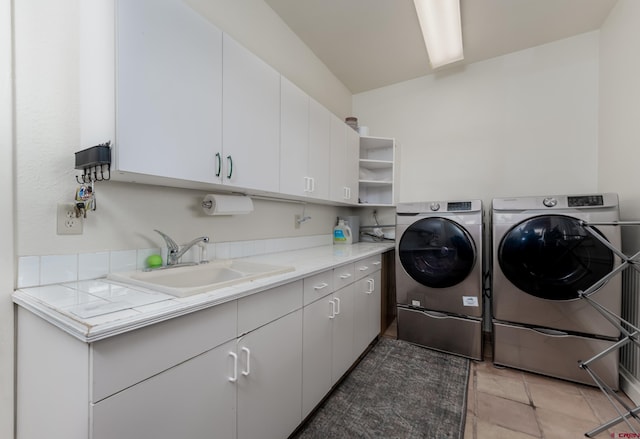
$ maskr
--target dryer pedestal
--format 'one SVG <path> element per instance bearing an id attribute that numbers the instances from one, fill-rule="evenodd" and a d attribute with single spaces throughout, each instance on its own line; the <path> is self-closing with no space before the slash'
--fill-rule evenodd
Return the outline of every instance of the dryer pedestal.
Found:
<path id="1" fill-rule="evenodd" d="M 398 339 L 433 349 L 478 360 L 483 360 L 482 319 L 464 318 L 431 311 L 399 306 L 397 315 L 398 327 Z"/>
<path id="2" fill-rule="evenodd" d="M 594 385 L 593 381 L 589 374 L 578 366 L 579 362 L 590 358 L 610 347 L 616 343 L 616 341 L 572 335 L 559 335 L 547 334 L 533 328 L 493 321 L 493 328 L 494 347 L 493 358 L 494 364 L 512 367 L 519 369 L 590 385 Z M 613 389 L 617 391 L 619 379 L 617 355 L 609 355 L 596 362 L 590 367 Z"/>

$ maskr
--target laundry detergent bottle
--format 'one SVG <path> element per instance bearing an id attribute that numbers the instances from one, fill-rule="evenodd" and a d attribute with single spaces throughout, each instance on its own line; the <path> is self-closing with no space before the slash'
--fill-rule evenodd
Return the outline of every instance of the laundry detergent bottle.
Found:
<path id="1" fill-rule="evenodd" d="M 334 229 L 333 234 L 333 244 L 352 244 L 352 235 L 350 227 L 346 224 L 343 219 L 339 219 L 337 224 Z"/>

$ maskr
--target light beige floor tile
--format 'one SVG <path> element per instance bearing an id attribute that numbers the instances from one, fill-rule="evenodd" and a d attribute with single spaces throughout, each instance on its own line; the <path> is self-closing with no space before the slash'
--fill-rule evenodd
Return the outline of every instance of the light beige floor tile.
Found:
<path id="1" fill-rule="evenodd" d="M 568 391 L 566 387 L 562 386 L 557 386 L 556 383 L 546 383 L 536 382 L 527 384 L 535 407 L 549 410 L 559 414 L 563 414 L 586 420 L 595 420 L 596 416 L 584 397 L 579 391 L 575 393 Z"/>
<path id="2" fill-rule="evenodd" d="M 539 438 L 542 436 L 534 436 L 524 433 L 508 429 L 498 425 L 487 422 L 482 420 L 478 420 L 477 425 L 477 435 L 475 439 L 532 439 Z"/>
<path id="3" fill-rule="evenodd" d="M 473 364 L 471 367 L 468 385 L 467 392 L 467 411 L 475 415 L 477 413 L 476 394 L 476 377 L 475 372 Z"/>
<path id="4" fill-rule="evenodd" d="M 476 363 L 476 369 L 481 372 L 493 375 L 504 377 L 516 378 L 522 380 L 523 378 L 523 372 L 519 370 L 495 365 L 489 361 L 485 361 Z"/>
<path id="5" fill-rule="evenodd" d="M 619 415 L 605 395 L 599 390 L 595 389 L 591 391 L 582 391 L 585 399 L 600 422 L 603 423 L 618 417 Z M 635 408 L 635 403 L 628 398 L 624 393 L 618 392 L 618 396 L 631 408 Z M 616 405 L 622 414 L 626 413 L 626 409 L 619 405 L 614 399 Z"/>
<path id="6" fill-rule="evenodd" d="M 478 410 L 478 419 L 493 424 L 512 430 L 525 433 L 534 436 L 540 436 L 540 430 L 535 415 L 533 407 L 522 403 L 488 394 L 483 392 L 477 392 Z"/>
<path id="7" fill-rule="evenodd" d="M 467 411 L 464 435 L 464 439 L 476 439 L 474 435 L 474 430 L 475 416 Z"/>
<path id="8" fill-rule="evenodd" d="M 579 384 L 564 380 L 531 373 L 523 372 L 523 376 L 526 383 L 537 383 L 552 386 L 556 388 L 561 389 L 566 393 L 579 394 L 581 393 L 581 389 L 586 388 L 590 388 L 590 386 Z"/>
<path id="9" fill-rule="evenodd" d="M 486 393 L 526 404 L 530 403 L 526 390 L 524 382 L 521 377 L 503 376 L 496 374 L 483 371 L 477 371 L 477 391 Z"/>
<path id="10" fill-rule="evenodd" d="M 579 438 L 584 437 L 585 433 L 599 426 L 598 422 L 594 417 L 590 420 L 575 417 L 549 409 L 541 408 L 536 410 L 539 422 L 543 432 L 544 439 L 556 439 Z M 607 437 L 607 433 L 605 432 L 598 436 L 603 438 Z"/>

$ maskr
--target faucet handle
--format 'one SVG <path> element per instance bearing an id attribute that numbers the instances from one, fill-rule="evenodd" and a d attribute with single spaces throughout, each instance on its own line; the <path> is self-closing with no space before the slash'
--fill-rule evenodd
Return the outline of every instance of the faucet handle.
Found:
<path id="1" fill-rule="evenodd" d="M 175 241 L 167 235 L 164 233 L 156 229 L 153 230 L 162 236 L 161 237 L 165 240 L 169 253 L 175 253 L 179 251 L 179 247 Z"/>

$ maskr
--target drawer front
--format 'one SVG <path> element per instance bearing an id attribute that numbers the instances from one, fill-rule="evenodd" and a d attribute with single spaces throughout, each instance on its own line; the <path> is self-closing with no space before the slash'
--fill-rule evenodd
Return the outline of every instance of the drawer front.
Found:
<path id="1" fill-rule="evenodd" d="M 302 308 L 303 298 L 303 281 L 300 280 L 248 296 L 238 300 L 238 328 L 237 335 L 242 335 L 294 311 Z"/>
<path id="2" fill-rule="evenodd" d="M 355 268 L 354 263 L 350 263 L 336 268 L 333 271 L 333 282 L 334 290 L 337 290 L 341 288 L 354 282 L 355 280 L 354 272 Z"/>
<path id="3" fill-rule="evenodd" d="M 535 329 L 512 325 L 505 323 L 494 322 L 493 326 L 494 346 L 493 359 L 495 364 L 512 367 L 594 386 L 594 381 L 586 371 L 578 366 L 579 362 L 587 360 L 612 346 L 616 342 L 612 341 L 571 335 L 554 335 L 546 334 Z M 590 367 L 607 385 L 616 390 L 619 384 L 618 363 L 618 355 L 607 355 L 592 363 Z"/>
<path id="4" fill-rule="evenodd" d="M 375 255 L 355 262 L 355 274 L 356 280 L 361 279 L 372 273 L 381 269 L 381 255 Z"/>
<path id="5" fill-rule="evenodd" d="M 97 402 L 104 398 L 217 346 L 235 338 L 237 319 L 237 302 L 233 301 L 190 314 L 99 341 L 91 344 L 92 375 L 91 380 L 91 402 Z"/>
<path id="6" fill-rule="evenodd" d="M 327 270 L 327 271 L 308 277 L 303 280 L 304 296 L 304 304 L 305 306 L 333 292 L 333 270 Z"/>

